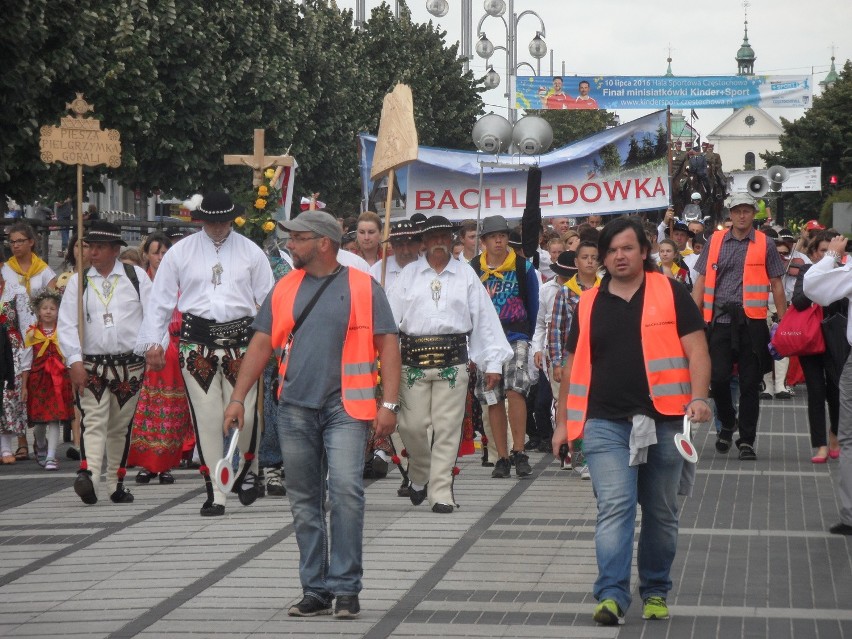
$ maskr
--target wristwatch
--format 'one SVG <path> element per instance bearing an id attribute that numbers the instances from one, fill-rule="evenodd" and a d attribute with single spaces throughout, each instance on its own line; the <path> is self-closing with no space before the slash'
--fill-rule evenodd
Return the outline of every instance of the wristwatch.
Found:
<path id="1" fill-rule="evenodd" d="M 400 411 L 400 405 L 397 403 L 392 403 L 384 401 L 380 405 L 395 414 L 398 414 Z"/>

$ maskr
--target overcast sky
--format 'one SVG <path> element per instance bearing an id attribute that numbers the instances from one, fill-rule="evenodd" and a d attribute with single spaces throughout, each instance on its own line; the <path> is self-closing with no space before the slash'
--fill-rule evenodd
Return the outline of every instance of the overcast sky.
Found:
<path id="1" fill-rule="evenodd" d="M 576 2 L 569 0 L 515 0 L 515 13 L 533 10 L 544 20 L 547 46 L 554 52 L 554 73 L 570 75 L 664 75 L 667 65 L 668 49 L 671 45 L 672 68 L 674 75 L 736 75 L 735 55 L 742 42 L 744 11 L 742 0 L 720 0 L 701 2 L 677 2 L 657 0 L 605 0 Z M 837 71 L 852 54 L 852 0 L 751 0 L 748 10 L 748 39 L 756 54 L 755 73 L 759 75 L 813 75 L 815 93 L 819 92 L 818 84 L 829 70 L 832 44 L 835 48 Z M 446 30 L 448 44 L 460 39 L 461 1 L 450 0 L 451 10 L 444 18 L 436 19 L 426 12 L 426 0 L 408 0 L 414 21 L 433 20 Z M 526 15 L 518 24 L 518 62 L 536 63 L 526 48 L 541 25 L 534 15 Z M 728 109 L 699 110 L 696 126 L 704 137 L 731 113 Z M 507 113 L 503 84 L 484 95 L 486 112 Z M 494 45 L 506 43 L 505 30 L 500 19 L 488 17 L 482 27 Z M 771 110 L 773 117 L 800 118 L 802 109 Z M 502 78 L 505 74 L 505 56 L 499 50 L 491 60 Z M 473 0 L 473 29 L 484 14 L 482 0 Z M 478 75 L 485 75 L 486 62 L 475 55 L 470 67 Z M 623 122 L 644 115 L 645 111 L 625 110 L 618 112 Z M 541 62 L 542 75 L 550 75 L 550 52 Z M 356 0 L 337 0 L 341 9 L 354 9 Z M 366 0 L 367 12 L 381 3 L 374 0 Z M 529 75 L 529 69 L 523 66 L 519 75 Z"/>

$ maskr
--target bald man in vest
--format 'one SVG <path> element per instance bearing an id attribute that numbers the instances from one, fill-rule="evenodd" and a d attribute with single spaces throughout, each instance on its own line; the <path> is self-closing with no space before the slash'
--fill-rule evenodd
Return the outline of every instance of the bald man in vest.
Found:
<path id="1" fill-rule="evenodd" d="M 554 456 L 562 445 L 581 438 L 598 506 L 595 546 L 599 574 L 592 591 L 598 603 L 592 618 L 601 625 L 619 625 L 631 602 L 631 568 L 637 502 L 643 506 L 637 560 L 644 619 L 668 619 L 667 595 L 671 588 L 670 569 L 675 556 L 678 533 L 678 492 L 690 494 L 690 481 L 681 482 L 685 463 L 673 439 L 682 430 L 685 413 L 692 422 L 707 422 L 713 417 L 707 397 L 710 365 L 702 320 L 684 285 L 660 274 L 650 256 L 651 246 L 639 220 L 621 217 L 606 224 L 597 245 L 607 273 L 598 287 L 582 292 L 568 336 L 558 403 L 556 427 L 552 442 Z"/>
<path id="2" fill-rule="evenodd" d="M 337 258 L 343 231 L 335 218 L 324 211 L 307 211 L 282 225 L 291 233 L 287 244 L 295 268 L 280 280 L 264 302 L 253 324 L 254 331 L 225 414 L 224 433 L 235 427 L 241 430 L 245 416 L 243 402 L 274 352 L 279 363 L 278 414 L 277 426 L 286 476 L 286 483 L 300 556 L 299 571 L 304 597 L 287 611 L 290 616 L 307 617 L 332 614 L 332 599 L 336 599 L 333 616 L 352 619 L 360 614 L 359 593 L 362 586 L 362 545 L 364 512 L 363 453 L 372 426 L 377 436 L 387 436 L 395 429 L 401 368 L 396 324 L 382 288 L 368 274 L 341 265 Z M 377 355 L 381 357 L 383 396 L 376 401 Z M 326 496 L 330 501 L 330 535 L 326 525 Z"/>
<path id="3" fill-rule="evenodd" d="M 722 425 L 715 446 L 718 454 L 726 454 L 730 449 L 735 431 L 739 429 L 739 437 L 736 441 L 740 460 L 751 461 L 758 459 L 754 448 L 759 414 L 759 387 L 763 375 L 772 369 L 772 359 L 768 353 L 769 331 L 767 324 L 768 299 L 771 291 L 779 320 L 783 316 L 787 306 L 782 279 L 785 270 L 774 243 L 753 227 L 757 207 L 754 199 L 748 194 L 736 194 L 729 203 L 732 226 L 728 231 L 714 233 L 707 247 L 703 250 L 693 269 L 699 274 L 695 281 L 692 294 L 709 328 L 708 337 L 712 363 L 711 386 L 718 417 Z M 738 369 L 740 395 L 738 412 L 734 408 L 730 388 L 733 366 L 736 362 Z"/>

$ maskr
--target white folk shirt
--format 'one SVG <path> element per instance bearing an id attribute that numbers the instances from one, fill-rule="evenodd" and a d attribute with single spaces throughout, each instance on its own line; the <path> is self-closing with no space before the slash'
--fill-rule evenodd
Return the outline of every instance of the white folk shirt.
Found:
<path id="1" fill-rule="evenodd" d="M 77 298 L 80 275 L 75 274 L 70 277 L 59 309 L 57 326 L 60 346 L 68 365 L 82 361 L 82 355 L 118 355 L 132 352 L 136 346 L 139 330 L 143 320 L 143 312 L 150 300 L 152 285 L 146 273 L 138 267 L 134 267 L 139 283 L 139 295 L 128 277 L 121 262 L 116 261 L 110 274 L 105 278 L 92 266 L 85 274 L 90 280 L 83 293 L 83 345 L 82 352 L 78 334 Z M 103 293 L 103 284 L 106 279 L 114 282 L 115 291 L 111 298 Z M 112 314 L 112 327 L 105 326 L 105 313 Z M 104 304 L 105 299 L 109 300 L 108 308 Z M 95 287 L 100 292 L 100 296 L 94 292 Z"/>
<path id="2" fill-rule="evenodd" d="M 142 354 L 150 344 L 162 343 L 175 306 L 182 313 L 187 313 L 219 323 L 224 323 L 256 315 L 258 308 L 275 284 L 268 258 L 258 246 L 239 233 L 232 231 L 217 253 L 213 242 L 202 230 L 182 240 L 167 251 L 157 271 L 150 303 L 146 308 L 146 314 L 136 351 Z M 213 284 L 213 269 L 216 264 L 221 264 L 220 283 Z"/>
<path id="3" fill-rule="evenodd" d="M 387 256 L 387 264 L 385 276 L 384 289 L 388 292 L 402 271 L 402 267 L 400 267 L 394 255 Z M 370 274 L 377 282 L 381 283 L 382 263 L 381 260 L 370 266 Z"/>
<path id="4" fill-rule="evenodd" d="M 55 273 L 49 266 L 30 280 L 30 296 L 34 295 L 41 290 L 47 287 L 51 280 L 57 277 Z M 37 318 L 30 308 L 28 304 L 24 304 L 22 308 L 17 309 L 22 336 L 30 326 L 36 324 Z M 9 267 L 5 262 L 2 266 L 2 277 L 7 282 L 13 281 L 18 282 L 26 295 L 26 290 L 21 281 L 22 278 Z"/>
<path id="5" fill-rule="evenodd" d="M 845 298 L 849 299 L 852 305 L 852 259 L 848 259 L 845 265 L 835 268 L 835 259 L 830 256 L 824 256 L 821 260 L 813 264 L 805 274 L 803 280 L 803 293 L 814 302 L 824 307 L 835 301 Z M 848 342 L 852 345 L 852 313 L 848 313 L 846 336 Z"/>
<path id="6" fill-rule="evenodd" d="M 506 338 L 497 313 L 489 296 L 472 267 L 452 258 L 439 275 L 429 264 L 424 255 L 405 267 L 388 293 L 388 300 L 401 332 L 415 336 L 469 333 L 469 358 L 485 373 L 501 373 L 503 364 L 513 357 L 513 351 Z M 437 280 L 440 284 L 440 295 L 437 302 L 433 299 L 432 283 Z"/>

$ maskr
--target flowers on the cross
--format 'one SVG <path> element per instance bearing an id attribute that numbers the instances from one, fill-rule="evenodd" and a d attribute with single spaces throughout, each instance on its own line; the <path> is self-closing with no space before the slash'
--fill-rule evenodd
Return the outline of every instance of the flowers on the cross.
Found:
<path id="1" fill-rule="evenodd" d="M 236 197 L 245 205 L 245 210 L 242 216 L 235 219 L 236 230 L 262 247 L 265 240 L 275 230 L 276 226 L 273 216 L 281 200 L 281 192 L 278 185 L 283 168 L 266 168 L 262 174 L 261 184 L 251 191 L 243 193 Z"/>

